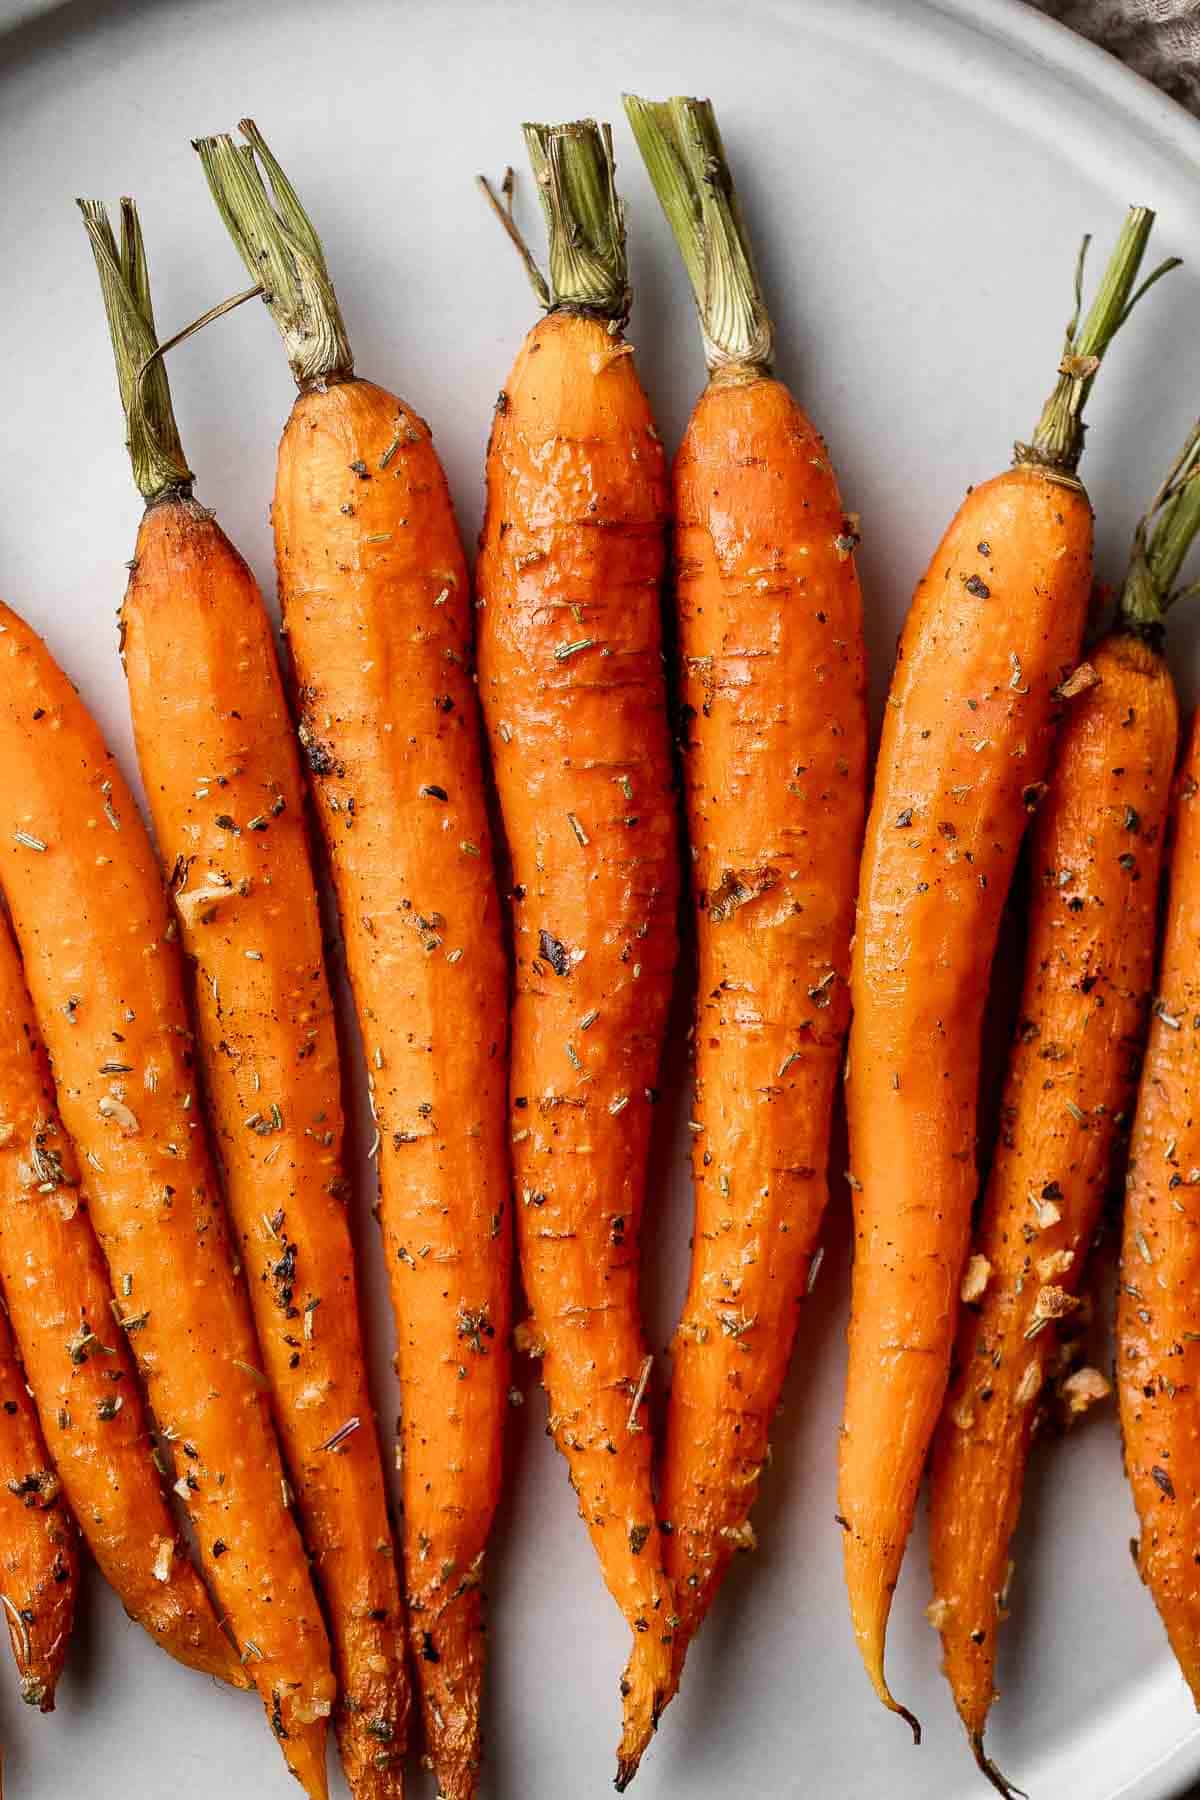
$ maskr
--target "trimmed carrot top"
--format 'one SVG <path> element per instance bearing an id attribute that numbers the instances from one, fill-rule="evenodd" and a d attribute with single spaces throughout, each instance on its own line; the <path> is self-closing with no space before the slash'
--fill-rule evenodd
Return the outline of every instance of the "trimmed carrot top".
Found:
<path id="1" fill-rule="evenodd" d="M 280 332 L 294 377 L 300 387 L 353 375 L 353 355 L 320 240 L 294 188 L 251 118 L 238 123 L 248 142 L 239 146 L 228 133 L 194 140 L 215 203 L 235 245 L 252 276 L 262 284 L 263 298 Z"/>
<path id="2" fill-rule="evenodd" d="M 1030 444 L 1016 443 L 1013 459 L 1018 463 L 1029 463 L 1074 476 L 1084 445 L 1083 411 L 1109 344 L 1146 292 L 1181 261 L 1178 257 L 1166 258 L 1137 288 L 1133 288 L 1154 222 L 1153 210 L 1135 205 L 1128 212 L 1091 307 L 1080 326 L 1084 270 L 1091 237 L 1084 235 L 1076 264 L 1073 314 L 1066 330 L 1056 384 L 1044 406 Z"/>
<path id="3" fill-rule="evenodd" d="M 713 373 L 734 367 L 769 372 L 773 347 L 773 331 L 750 248 L 750 243 L 711 100 L 678 96 L 660 103 L 625 95 L 625 109 L 654 186 L 674 234 L 695 295 L 701 325 L 707 366 Z"/>
<path id="4" fill-rule="evenodd" d="M 1176 602 L 1200 595 L 1200 579 L 1176 590 L 1174 584 L 1200 525 L 1200 421 L 1196 422 L 1165 480 L 1135 530 L 1128 568 L 1119 603 L 1119 620 L 1125 628 L 1147 637 L 1156 648 L 1161 646 L 1167 612 Z"/>

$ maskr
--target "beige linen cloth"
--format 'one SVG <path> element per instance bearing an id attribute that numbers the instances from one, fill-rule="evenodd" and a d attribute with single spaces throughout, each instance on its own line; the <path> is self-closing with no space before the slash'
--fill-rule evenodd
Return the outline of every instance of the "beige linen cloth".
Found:
<path id="1" fill-rule="evenodd" d="M 1193 111 L 1200 115 L 1200 0 L 1030 0 L 1039 10 L 1100 44 Z"/>

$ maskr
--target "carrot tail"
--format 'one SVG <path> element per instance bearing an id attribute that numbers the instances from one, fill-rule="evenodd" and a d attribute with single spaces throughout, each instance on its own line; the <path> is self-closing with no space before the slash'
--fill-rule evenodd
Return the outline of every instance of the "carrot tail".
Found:
<path id="1" fill-rule="evenodd" d="M 1029 1800 L 1028 1794 L 1009 1782 L 991 1758 L 985 1755 L 982 1732 L 975 1732 L 970 1735 L 971 1748 L 977 1765 L 980 1771 L 993 1787 L 1008 1800 Z"/>
<path id="2" fill-rule="evenodd" d="M 657 1728 L 661 1712 L 675 1689 L 672 1662 L 672 1650 L 652 1629 L 643 1633 L 635 1633 L 632 1651 L 622 1676 L 623 1728 L 617 1763 L 616 1790 L 623 1793 L 636 1775 L 642 1757 Z"/>
<path id="3" fill-rule="evenodd" d="M 298 1721 L 293 1710 L 290 1718 L 286 1705 L 281 1703 L 277 1689 L 272 1716 L 272 1725 L 281 1747 L 288 1769 L 301 1785 L 310 1800 L 328 1800 L 328 1782 L 326 1762 L 327 1719 Z"/>
<path id="4" fill-rule="evenodd" d="M 847 1590 L 850 1595 L 855 1637 L 867 1674 L 883 1706 L 908 1722 L 916 1745 L 921 1743 L 921 1724 L 913 1713 L 895 1699 L 888 1685 L 884 1671 L 885 1640 L 892 1598 L 903 1554 L 903 1541 L 888 1554 L 881 1555 L 878 1545 L 865 1534 L 851 1527 L 846 1530 L 844 1553 Z"/>
<path id="5" fill-rule="evenodd" d="M 420 1695 L 437 1784 L 438 1800 L 476 1800 L 482 1755 L 481 1701 L 485 1663 L 485 1631 L 483 1597 L 477 1571 L 460 1583 L 448 1597 L 410 1593 L 409 1603 L 414 1657 L 421 1666 Z"/>
<path id="6" fill-rule="evenodd" d="M 154 1597 L 137 1613 L 137 1620 L 175 1660 L 198 1672 L 223 1681 L 240 1690 L 249 1690 L 255 1684 L 240 1660 L 232 1642 L 216 1618 L 199 1577 L 187 1558 L 186 1548 L 181 1542 L 174 1562 L 177 1570 L 159 1597 Z"/>

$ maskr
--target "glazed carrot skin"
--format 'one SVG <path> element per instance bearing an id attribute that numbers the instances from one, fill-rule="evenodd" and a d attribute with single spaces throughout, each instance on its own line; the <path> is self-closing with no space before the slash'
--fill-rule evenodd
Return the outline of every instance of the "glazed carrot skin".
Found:
<path id="1" fill-rule="evenodd" d="M 861 867 L 852 963 L 847 1098 L 855 1241 L 846 1395 L 840 1446 L 839 1510 L 852 1623 L 866 1670 L 882 1703 L 908 1720 L 919 1742 L 919 1723 L 891 1696 L 883 1670 L 886 1627 L 927 1452 L 945 1394 L 975 1189 L 976 1119 L 982 1021 L 998 928 L 1028 815 L 1027 802 L 1043 782 L 1058 714 L 1056 690 L 1076 658 L 1088 611 L 1093 541 L 1091 506 L 1075 472 L 1083 446 L 1082 412 L 1106 349 L 1128 313 L 1154 214 L 1130 208 L 1086 319 L 1072 318 L 1056 380 L 1029 445 L 1017 445 L 1014 467 L 968 492 L 917 589 L 903 630 L 885 715 Z"/>
<path id="2" fill-rule="evenodd" d="M 478 707 L 472 671 L 472 613 L 467 572 L 444 474 L 427 427 L 397 396 L 359 378 L 319 241 L 291 185 L 251 120 L 242 123 L 253 157 L 221 137 L 197 145 L 221 213 L 248 267 L 270 271 L 269 303 L 301 391 L 280 443 L 273 514 L 280 595 L 297 683 L 299 733 L 335 885 L 377 1130 L 381 1223 L 399 1344 L 406 1598 L 429 1757 L 443 1800 L 470 1800 L 477 1790 L 485 1643 L 481 1585 L 485 1550 L 500 1489 L 509 1371 L 511 1240 L 506 1103 L 508 973 L 487 816 Z"/>
<path id="3" fill-rule="evenodd" d="M 659 603 L 668 497 L 663 453 L 630 351 L 613 320 L 560 306 L 529 332 L 500 398 L 487 457 L 487 498 L 478 569 L 480 686 L 514 879 L 515 982 L 511 1088 L 517 1239 L 530 1316 L 527 1343 L 541 1359 L 553 1438 L 563 1454 L 607 1584 L 635 1634 L 623 1682 L 624 1722 L 616 1785 L 630 1781 L 669 1692 L 673 1611 L 652 1489 L 652 1447 L 644 1401 L 648 1368 L 638 1309 L 639 1236 L 653 1104 L 676 957 L 677 833 L 663 680 Z M 551 154 L 590 154 L 597 127 L 526 128 L 527 142 L 548 134 Z"/>
<path id="4" fill-rule="evenodd" d="M 381 1463 L 366 1378 L 344 1172 L 341 1076 L 297 750 L 267 614 L 253 576 L 210 513 L 195 503 L 162 360 L 148 363 L 158 348 L 144 244 L 134 202 L 125 199 L 119 250 L 102 206 L 84 203 L 113 345 L 134 479 L 146 505 L 120 622 L 140 766 L 184 944 L 195 971 L 194 994 L 206 1089 L 277 1426 L 329 1620 L 340 1686 L 336 1722 L 343 1765 L 356 1800 L 383 1800 L 400 1792 L 409 1703 L 401 1600 Z"/>
<path id="5" fill-rule="evenodd" d="M 826 1200 L 831 1107 L 848 1019 L 849 951 L 865 791 L 866 735 L 861 600 L 835 477 L 818 433 L 782 384 L 760 375 L 751 381 L 714 381 L 693 414 L 675 467 L 676 555 L 687 802 L 698 932 L 695 1134 L 692 1155 L 697 1208 L 689 1290 L 677 1336 L 660 1509 L 672 1525 L 666 1564 L 676 1589 L 676 1668 L 737 1547 L 754 1542 L 748 1525 Z"/>
<path id="6" fill-rule="evenodd" d="M 750 1519 L 827 1199 L 830 1117 L 849 1014 L 849 958 L 866 784 L 867 730 L 861 596 L 853 558 L 856 530 L 845 514 L 824 443 L 785 385 L 771 376 L 772 332 L 712 104 L 692 97 L 655 102 L 625 96 L 626 111 L 692 282 L 709 372 L 708 387 L 693 411 L 673 468 L 674 554 L 684 775 L 698 956 L 692 1156 L 696 1211 L 689 1288 L 673 1344 L 673 1377 L 660 1482 L 660 1514 L 671 1526 L 664 1551 L 675 1594 L 674 1677 L 737 1549 L 755 1545 Z"/>
<path id="7" fill-rule="evenodd" d="M 1195 1170 L 1200 1166 L 1200 1058 L 1197 1053 L 1200 988 L 1197 955 L 1200 934 L 1200 734 L 1194 718 L 1177 786 L 1165 932 L 1129 1159 L 1117 1319 L 1117 1385 L 1125 1464 L 1139 1518 L 1138 1569 L 1155 1602 L 1181 1670 L 1200 1708 L 1200 1590 L 1195 1579 L 1200 1537 L 1200 1464 L 1195 1399 L 1200 1376 L 1200 1241 Z"/>
<path id="8" fill-rule="evenodd" d="M 978 1752 L 993 1695 L 997 1628 L 1039 1398 L 1058 1343 L 1054 1319 L 1070 1315 L 1108 1184 L 1121 1119 L 1131 1110 L 1152 991 L 1159 878 L 1179 729 L 1174 687 L 1161 656 L 1137 635 L 1118 630 L 1089 654 L 1099 684 L 1071 700 L 1036 819 L 1031 849 L 1032 903 L 1019 1022 L 1006 1081 L 1001 1127 L 964 1292 L 977 1298 L 963 1309 L 956 1349 L 957 1366 L 935 1443 L 931 1492 L 932 1618 L 941 1630 L 945 1669 L 959 1714 Z"/>
<path id="9" fill-rule="evenodd" d="M 6 1305 L 54 1467 L 93 1557 L 130 1615 L 176 1660 L 245 1689 L 251 1684 L 194 1568 L 164 1493 L 129 1343 L 144 1323 L 132 1296 L 116 1300 L 89 1216 L 87 1192 L 73 1146 L 60 1125 L 54 1088 L 15 944 L 6 921 L 0 921 L 0 1272 Z"/>
<path id="10" fill-rule="evenodd" d="M 91 1212 L 116 1291 L 147 1319 L 130 1340 L 153 1409 L 174 1456 L 177 1488 L 195 1527 L 202 1563 L 259 1689 L 287 1763 L 313 1797 L 325 1795 L 324 1742 L 334 1689 L 326 1639 L 300 1539 L 288 1507 L 245 1290 L 235 1275 L 233 1250 L 196 1100 L 197 1077 L 175 926 L 151 845 L 121 772 L 75 690 L 34 632 L 9 608 L 0 606 L 0 760 L 8 774 L 0 810 L 0 871 L 36 1012 L 56 1078 L 63 1121 L 85 1163 L 102 1179 L 90 1190 Z"/>
<path id="11" fill-rule="evenodd" d="M 74 1622 L 79 1575 L 77 1535 L 58 1474 L 53 1468 L 6 1315 L 0 1309 L 0 1596 L 19 1678 L 21 1698 L 45 1714 L 54 1710 L 56 1686 L 61 1676 Z"/>
<path id="12" fill-rule="evenodd" d="M 166 498 L 147 508 L 121 620 L 138 755 L 185 948 L 195 967 L 195 1006 L 208 1102 L 281 1444 L 326 1608 L 339 1676 L 338 1735 L 348 1783 L 358 1797 L 399 1793 L 409 1710 L 402 1607 L 378 1443 L 367 1384 L 348 1215 L 338 1046 L 308 842 L 299 761 L 269 623 L 254 577 L 210 514 L 187 498 Z"/>

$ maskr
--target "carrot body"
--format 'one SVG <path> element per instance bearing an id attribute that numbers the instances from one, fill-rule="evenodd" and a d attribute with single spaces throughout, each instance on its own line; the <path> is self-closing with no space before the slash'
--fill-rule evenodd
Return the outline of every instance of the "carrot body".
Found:
<path id="1" fill-rule="evenodd" d="M 97 1180 L 90 1190 L 91 1211 L 115 1288 L 126 1308 L 147 1315 L 130 1342 L 164 1436 L 173 1448 L 177 1483 L 194 1525 L 204 1566 L 258 1686 L 287 1762 L 313 1796 L 325 1794 L 324 1740 L 334 1687 L 325 1635 L 295 1523 L 288 1510 L 246 1295 L 236 1276 L 225 1216 L 199 1113 L 181 958 L 153 850 L 125 781 L 77 693 L 36 635 L 8 608 L 0 608 L 0 760 L 7 774 L 0 811 L 0 869 L 37 1017 L 54 1068 L 64 1124 Z"/>
<path id="2" fill-rule="evenodd" d="M 917 588 L 902 636 L 884 723 L 862 863 L 852 968 L 852 1008 L 847 1093 L 856 1241 L 839 1492 L 847 1582 L 856 1637 L 877 1693 L 894 1707 L 883 1676 L 883 1637 L 927 1451 L 946 1385 L 975 1185 L 975 1132 L 982 1018 L 997 931 L 1027 818 L 1026 795 L 1045 774 L 1056 716 L 1054 689 L 1075 658 L 1084 626 L 1091 582 L 1092 517 L 1085 493 L 1034 465 L 1019 465 L 970 492 Z"/>
<path id="3" fill-rule="evenodd" d="M 0 921 L 0 1116 L 4 1148 L 0 1155 L 0 1281 L 53 1463 L 90 1551 L 127 1611 L 177 1660 L 243 1688 L 252 1685 L 217 1619 L 173 1516 L 153 1461 L 152 1437 L 126 1336 L 142 1329 L 140 1310 L 132 1297 L 116 1301 L 91 1223 L 78 1159 L 59 1122 L 56 1095 L 8 922 Z"/>
<path id="4" fill-rule="evenodd" d="M 482 1562 L 500 1486 L 503 1418 L 507 1402 L 511 1251 L 505 1102 L 507 973 L 484 792 L 477 702 L 471 671 L 471 611 L 467 574 L 446 483 L 427 428 L 396 397 L 361 379 L 313 387 L 298 398 L 280 447 L 274 515 L 281 603 L 299 687 L 300 731 L 338 896 L 351 981 L 369 1065 L 388 1273 L 397 1323 L 401 1380 L 405 1567 L 410 1627 L 432 1761 L 446 1800 L 472 1795 L 479 1761 L 483 1661 Z"/>
<path id="5" fill-rule="evenodd" d="M 638 1310 L 638 1244 L 653 1100 L 676 955 L 677 853 L 660 644 L 659 590 L 667 499 L 663 455 L 628 347 L 593 317 L 553 312 L 529 333 L 501 398 L 487 458 L 487 505 L 477 577 L 480 597 L 480 687 L 513 869 L 516 963 L 511 1082 L 518 1246 L 555 1440 L 564 1455 L 608 1585 L 636 1635 L 628 1669 L 620 1780 L 631 1775 L 669 1687 L 672 1607 L 651 1485 L 651 1445 L 643 1411 L 645 1355 Z"/>
<path id="6" fill-rule="evenodd" d="M 1130 1110 L 1151 996 L 1160 865 L 1179 733 L 1174 687 L 1160 654 L 1124 631 L 1107 637 L 1089 656 L 1100 683 L 1071 702 L 1034 828 L 1031 859 L 1033 891 L 1020 1018 L 1005 1087 L 1001 1129 L 973 1249 L 986 1263 L 971 1266 L 984 1288 L 977 1305 L 964 1307 L 956 1347 L 957 1370 L 935 1444 L 932 1483 L 933 1617 L 941 1628 L 945 1669 L 962 1721 L 978 1748 L 993 1695 L 996 1631 L 1039 1396 L 1056 1348 L 1055 1317 L 1070 1313 L 1108 1183 L 1120 1118 Z"/>
<path id="7" fill-rule="evenodd" d="M 1196 1579 L 1200 1542 L 1200 1464 L 1196 1398 L 1200 1380 L 1200 1177 L 1200 1058 L 1197 1054 L 1200 991 L 1196 944 L 1200 943 L 1200 732 L 1194 719 L 1178 785 L 1165 933 L 1129 1160 L 1117 1322 L 1117 1385 L 1126 1467 L 1141 1525 L 1137 1565 L 1158 1609 L 1183 1675 L 1200 1707 L 1200 1586 Z"/>
<path id="8" fill-rule="evenodd" d="M 688 1295 L 677 1337 L 659 1510 L 672 1527 L 665 1553 L 676 1604 L 675 1673 L 737 1547 L 753 1543 L 749 1520 L 826 1199 L 831 1108 L 849 1010 L 849 955 L 866 779 L 865 677 L 860 594 L 838 490 L 820 437 L 781 382 L 762 377 L 712 383 L 694 411 L 675 466 L 676 557 L 685 775 L 698 948 L 693 1165 L 697 1215 Z"/>
<path id="9" fill-rule="evenodd" d="M 140 763 L 184 944 L 196 968 L 195 1001 L 206 1089 L 279 1435 L 327 1610 L 339 1679 L 338 1731 L 348 1782 L 357 1797 L 399 1794 L 409 1709 L 402 1608 L 378 1443 L 366 1378 L 346 1195 L 339 1055 L 307 835 L 300 766 L 268 620 L 254 577 L 212 517 L 189 499 L 167 498 L 147 508 L 122 616 L 124 652 Z"/>
<path id="10" fill-rule="evenodd" d="M 56 1687 L 62 1672 L 74 1621 L 79 1575 L 79 1561 L 76 1532 L 59 1477 L 53 1468 L 6 1315 L 0 1309 L 0 1595 L 24 1701 L 45 1713 L 54 1710 Z"/>

